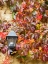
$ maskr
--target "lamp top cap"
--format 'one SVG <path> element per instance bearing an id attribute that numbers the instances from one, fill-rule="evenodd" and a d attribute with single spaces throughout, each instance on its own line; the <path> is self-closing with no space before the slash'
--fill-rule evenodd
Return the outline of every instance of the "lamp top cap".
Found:
<path id="1" fill-rule="evenodd" d="M 17 37 L 16 33 L 12 30 L 11 30 L 7 36 L 12 36 L 13 38 L 13 36 Z"/>

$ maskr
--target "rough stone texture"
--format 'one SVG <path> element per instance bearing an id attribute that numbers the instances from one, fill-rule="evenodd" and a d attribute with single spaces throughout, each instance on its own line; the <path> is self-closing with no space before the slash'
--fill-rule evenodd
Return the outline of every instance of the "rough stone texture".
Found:
<path id="1" fill-rule="evenodd" d="M 11 61 L 10 59 L 11 64 L 20 64 L 18 60 L 17 61 L 16 57 L 11 57 Z M 2 63 L 4 60 L 6 55 L 5 55 L 0 52 L 0 64 L 2 64 Z"/>
<path id="2" fill-rule="evenodd" d="M 2 62 L 5 58 L 5 54 L 4 56 L 0 51 L 0 64 L 2 64 Z"/>
<path id="3" fill-rule="evenodd" d="M 11 21 L 12 19 L 12 13 L 9 8 L 5 6 L 6 7 L 0 7 L 0 20 L 3 21 Z"/>

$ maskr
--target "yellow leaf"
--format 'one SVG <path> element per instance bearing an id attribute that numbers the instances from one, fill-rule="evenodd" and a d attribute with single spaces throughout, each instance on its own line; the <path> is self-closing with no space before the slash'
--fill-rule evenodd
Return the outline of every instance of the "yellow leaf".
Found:
<path id="1" fill-rule="evenodd" d="M 39 47 L 39 50 L 42 50 L 42 47 Z"/>

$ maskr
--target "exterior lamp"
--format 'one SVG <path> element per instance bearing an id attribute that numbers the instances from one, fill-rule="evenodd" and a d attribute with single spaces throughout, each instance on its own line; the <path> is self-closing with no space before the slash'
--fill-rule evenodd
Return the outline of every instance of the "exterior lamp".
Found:
<path id="1" fill-rule="evenodd" d="M 16 47 L 16 44 L 18 37 L 14 31 L 12 31 L 14 30 L 10 31 L 6 38 L 7 40 L 8 46 L 8 50 L 14 51 Z"/>

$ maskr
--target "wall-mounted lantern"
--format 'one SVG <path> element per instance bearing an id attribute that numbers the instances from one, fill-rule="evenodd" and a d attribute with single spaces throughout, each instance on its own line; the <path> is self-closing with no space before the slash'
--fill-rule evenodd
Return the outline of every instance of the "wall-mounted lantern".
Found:
<path id="1" fill-rule="evenodd" d="M 16 44 L 18 37 L 14 31 L 12 31 L 14 30 L 10 31 L 6 38 L 7 40 L 8 45 L 8 49 L 14 51 L 16 47 Z"/>

